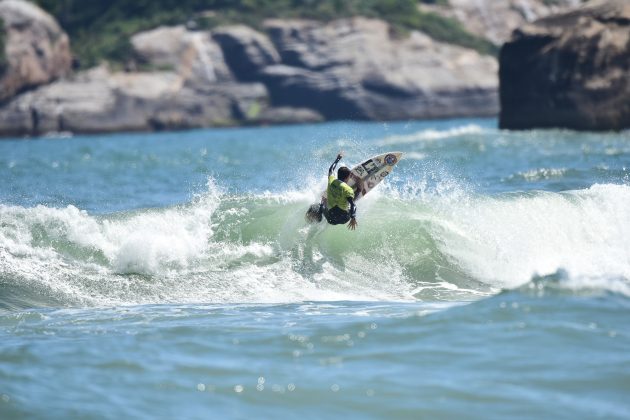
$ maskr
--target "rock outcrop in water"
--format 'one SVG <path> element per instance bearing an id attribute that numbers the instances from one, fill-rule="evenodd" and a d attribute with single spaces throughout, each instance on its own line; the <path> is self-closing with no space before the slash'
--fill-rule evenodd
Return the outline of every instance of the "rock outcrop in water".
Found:
<path id="1" fill-rule="evenodd" d="M 31 3 L 17 0 L 2 0 L 0 4 L 0 29 L 5 45 L 0 45 L 4 50 L 0 64 L 0 103 L 10 98 L 17 93 L 49 82 L 67 74 L 70 70 L 72 60 L 68 38 L 52 17 Z"/>
<path id="2" fill-rule="evenodd" d="M 500 58 L 500 86 L 501 105 L 500 124 L 502 128 L 525 129 L 540 127 L 563 127 L 582 130 L 618 130 L 630 128 L 630 80 L 628 73 L 630 66 L 630 3 L 626 0 L 595 0 L 574 11 L 546 18 L 515 31 L 512 40 L 503 47 Z"/>

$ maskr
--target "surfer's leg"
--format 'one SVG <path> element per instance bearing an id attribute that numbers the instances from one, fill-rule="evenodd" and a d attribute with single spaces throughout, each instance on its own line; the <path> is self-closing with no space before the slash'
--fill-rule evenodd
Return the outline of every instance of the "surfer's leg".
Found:
<path id="1" fill-rule="evenodd" d="M 322 218 L 321 205 L 316 204 L 312 204 L 309 208 L 305 216 L 306 220 L 310 223 L 316 223 L 321 222 Z"/>

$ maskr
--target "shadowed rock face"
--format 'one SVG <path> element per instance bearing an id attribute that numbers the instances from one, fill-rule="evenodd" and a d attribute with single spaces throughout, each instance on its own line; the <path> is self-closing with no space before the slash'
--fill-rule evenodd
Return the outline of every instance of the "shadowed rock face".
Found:
<path id="1" fill-rule="evenodd" d="M 526 129 L 538 127 L 563 127 L 582 130 L 618 130 L 630 128 L 630 24 L 630 3 L 626 0 L 595 0 L 574 11 L 545 18 L 514 32 L 512 40 L 502 47 L 500 58 L 500 96 L 501 104 L 500 127 L 512 129 Z"/>
<path id="2" fill-rule="evenodd" d="M 21 91 L 47 83 L 68 73 L 72 62 L 68 38 L 51 16 L 29 2 L 18 0 L 2 0 L 0 4 L 0 18 L 3 22 L 5 33 L 5 42 L 6 68 L 0 70 L 0 102 L 4 101 Z"/>
<path id="3" fill-rule="evenodd" d="M 220 44 L 225 56 L 227 63 L 239 80 L 250 81 L 260 79 L 260 72 L 267 66 L 279 63 L 280 59 L 279 55 L 275 48 L 267 36 L 248 27 L 243 25 L 233 25 L 216 28 L 212 33 L 213 39 Z"/>
<path id="4" fill-rule="evenodd" d="M 418 31 L 403 39 L 393 38 L 388 24 L 379 20 L 362 18 L 342 19 L 325 24 L 311 21 L 272 20 L 266 23 L 266 28 L 281 58 L 281 64 L 267 66 L 261 72 L 261 80 L 267 85 L 274 105 L 311 107 L 329 119 L 350 119 L 381 120 L 496 115 L 497 109 L 496 84 L 496 62 L 493 57 L 482 56 L 474 51 L 437 42 Z"/>

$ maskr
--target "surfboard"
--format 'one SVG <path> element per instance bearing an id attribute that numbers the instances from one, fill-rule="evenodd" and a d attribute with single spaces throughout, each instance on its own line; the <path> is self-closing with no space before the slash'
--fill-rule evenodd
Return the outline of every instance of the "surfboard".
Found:
<path id="1" fill-rule="evenodd" d="M 350 178 L 347 184 L 352 187 L 355 192 L 355 201 L 359 200 L 373 189 L 384 179 L 391 173 L 395 165 L 399 163 L 403 152 L 389 152 L 378 155 L 365 160 L 352 168 Z M 326 198 L 326 190 L 321 196 Z"/>
<path id="2" fill-rule="evenodd" d="M 350 178 L 347 183 L 355 192 L 355 202 L 363 197 L 371 191 L 392 172 L 393 168 L 399 163 L 403 153 L 401 152 L 387 152 L 367 159 L 356 165 L 351 170 Z M 307 212 L 306 217 L 308 221 L 313 222 L 321 220 L 321 214 L 316 217 L 319 202 L 311 206 Z M 325 189 L 320 196 L 324 199 L 327 199 L 327 193 Z"/>

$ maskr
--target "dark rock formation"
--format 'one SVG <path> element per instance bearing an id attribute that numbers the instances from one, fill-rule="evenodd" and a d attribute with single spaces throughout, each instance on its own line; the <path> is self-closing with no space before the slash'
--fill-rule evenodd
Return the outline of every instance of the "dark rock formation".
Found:
<path id="1" fill-rule="evenodd" d="M 68 38 L 52 17 L 31 3 L 20 0 L 2 0 L 0 4 L 0 18 L 3 22 L 4 29 L 6 65 L 0 72 L 0 103 L 10 98 L 19 92 L 47 83 L 68 73 L 71 67 L 72 60 Z"/>
<path id="2" fill-rule="evenodd" d="M 266 36 L 246 26 L 240 25 L 220 27 L 212 32 L 213 39 L 219 43 L 224 53 L 227 63 L 239 80 L 250 81 L 259 79 L 260 73 L 266 66 L 272 65 L 280 62 L 280 57 L 274 46 Z"/>
<path id="3" fill-rule="evenodd" d="M 630 18 L 630 3 L 626 0 L 595 0 L 574 11 L 545 18 L 514 32 L 512 40 L 502 47 L 500 58 L 500 96 L 501 104 L 500 127 L 512 129 L 526 129 L 538 127 L 563 127 L 581 130 L 618 130 L 630 128 Z"/>

